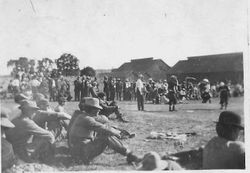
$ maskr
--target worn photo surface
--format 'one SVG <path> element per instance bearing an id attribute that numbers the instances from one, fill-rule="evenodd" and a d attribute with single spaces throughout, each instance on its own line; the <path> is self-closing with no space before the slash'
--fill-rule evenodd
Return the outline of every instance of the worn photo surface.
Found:
<path id="1" fill-rule="evenodd" d="M 130 1 L 112 0 L 0 0 L 0 74 L 1 128 L 1 172 L 32 172 L 41 171 L 45 172 L 92 171 L 147 171 L 176 170 L 186 171 L 190 170 L 227 171 L 231 170 L 246 172 L 248 168 L 248 138 L 245 134 L 248 129 L 249 100 L 248 87 L 249 56 L 248 49 L 249 42 L 248 9 L 249 5 L 247 0 L 137 0 Z"/>

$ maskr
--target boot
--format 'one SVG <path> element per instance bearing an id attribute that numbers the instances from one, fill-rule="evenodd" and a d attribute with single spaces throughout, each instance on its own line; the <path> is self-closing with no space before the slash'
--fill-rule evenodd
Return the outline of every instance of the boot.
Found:
<path id="1" fill-rule="evenodd" d="M 130 151 L 127 155 L 127 159 L 126 159 L 128 164 L 132 164 L 133 162 L 138 163 L 142 160 L 142 159 L 138 157 L 131 152 Z"/>
<path id="2" fill-rule="evenodd" d="M 170 104 L 169 106 L 169 111 L 171 112 L 172 111 L 171 106 Z"/>
<path id="3" fill-rule="evenodd" d="M 173 107 L 172 111 L 177 111 L 175 109 L 175 105 L 173 105 Z"/>
<path id="4" fill-rule="evenodd" d="M 124 119 L 122 116 L 122 114 L 121 114 L 117 115 L 118 122 L 119 121 L 120 121 L 124 123 L 128 123 L 129 121 Z"/>
<path id="5" fill-rule="evenodd" d="M 225 104 L 225 111 L 227 108 L 227 104 Z"/>
<path id="6" fill-rule="evenodd" d="M 220 109 L 222 110 L 223 109 L 223 105 L 222 103 Z"/>

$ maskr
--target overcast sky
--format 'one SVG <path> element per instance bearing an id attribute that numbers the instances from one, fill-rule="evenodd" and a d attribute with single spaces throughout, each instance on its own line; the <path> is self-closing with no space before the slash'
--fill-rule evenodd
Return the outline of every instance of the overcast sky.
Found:
<path id="1" fill-rule="evenodd" d="M 6 67 L 8 59 L 16 59 L 22 56 L 30 58 L 40 59 L 44 57 L 48 57 L 53 59 L 58 58 L 64 53 L 71 53 L 80 59 L 80 67 L 91 66 L 97 69 L 103 69 L 118 68 L 123 62 L 128 62 L 132 59 L 151 57 L 163 59 L 168 65 L 172 66 L 179 60 L 191 56 L 235 52 L 243 51 L 247 43 L 247 0 L 0 0 L 0 60 L 1 74 L 9 73 Z"/>

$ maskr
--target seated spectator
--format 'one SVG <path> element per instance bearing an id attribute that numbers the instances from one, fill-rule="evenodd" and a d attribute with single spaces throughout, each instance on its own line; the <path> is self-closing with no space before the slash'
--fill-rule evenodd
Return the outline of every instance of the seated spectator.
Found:
<path id="1" fill-rule="evenodd" d="M 69 145 L 72 157 L 77 161 L 80 162 L 82 161 L 85 164 L 89 164 L 93 159 L 101 154 L 108 147 L 114 150 L 122 155 L 127 156 L 128 164 L 138 160 L 138 158 L 134 155 L 133 155 L 131 151 L 125 147 L 119 139 L 121 135 L 119 130 L 114 129 L 106 124 L 101 123 L 95 120 L 99 112 L 103 108 L 99 104 L 99 100 L 95 98 L 86 97 L 79 105 L 80 109 L 86 111 L 82 111 L 75 119 L 69 129 L 69 141 L 70 145 Z"/>
<path id="2" fill-rule="evenodd" d="M 10 115 L 12 115 L 12 119 L 20 116 L 21 114 L 21 110 L 19 108 L 20 105 L 23 100 L 27 100 L 31 99 L 24 94 L 22 93 L 18 94 L 16 94 L 14 98 L 15 105 L 13 106 L 11 110 Z"/>
<path id="3" fill-rule="evenodd" d="M 162 160 L 158 153 L 154 152 L 150 152 L 146 154 L 145 154 L 142 160 L 139 164 L 140 166 L 136 169 L 138 170 L 142 170 L 147 171 L 151 170 L 151 171 L 155 170 L 153 171 L 171 170 L 182 170 L 181 166 L 177 163 L 173 161 L 169 160 Z"/>
<path id="4" fill-rule="evenodd" d="M 68 126 L 69 121 L 66 121 L 71 118 L 71 116 L 64 112 L 56 112 L 52 110 L 47 99 L 41 99 L 37 104 L 37 106 L 41 109 L 37 111 L 33 119 L 36 124 L 45 129 L 47 129 L 52 132 L 56 139 L 56 140 L 60 140 L 66 136 L 66 133 Z M 64 130 L 63 128 L 64 126 Z"/>
<path id="5" fill-rule="evenodd" d="M 37 101 L 36 102 L 36 104 L 39 100 L 44 99 L 45 99 L 45 96 L 43 94 L 39 93 L 35 93 L 33 96 L 33 100 Z"/>
<path id="6" fill-rule="evenodd" d="M 64 107 L 66 102 L 66 98 L 64 97 L 59 97 L 58 100 L 58 104 L 55 108 L 54 111 L 57 112 L 64 112 Z"/>
<path id="7" fill-rule="evenodd" d="M 109 102 L 105 100 L 105 96 L 106 97 L 104 92 L 101 92 L 97 94 L 97 95 L 99 99 L 100 105 L 102 108 L 99 113 L 100 115 L 104 115 L 108 117 L 112 114 L 115 113 L 116 116 L 119 121 L 127 123 L 129 121 L 125 120 L 122 116 L 122 114 L 119 110 L 119 108 L 116 104 L 116 102 L 112 101 L 111 103 L 107 103 Z"/>
<path id="8" fill-rule="evenodd" d="M 1 149 L 1 159 L 2 171 L 3 171 L 8 168 L 12 167 L 15 163 L 15 158 L 13 148 L 11 144 L 6 140 L 5 131 L 6 131 L 11 128 L 14 128 L 15 126 L 14 124 L 10 122 L 8 117 L 9 117 L 6 111 L 2 109 L 1 112 Z"/>
<path id="9" fill-rule="evenodd" d="M 50 157 L 48 156 L 53 156 L 53 144 L 55 139 L 54 138 L 53 134 L 46 130 L 38 126 L 32 119 L 32 118 L 36 112 L 39 108 L 34 104 L 36 103 L 26 100 L 25 100 L 21 102 L 20 110 L 21 108 L 21 116 L 14 119 L 12 122 L 15 126 L 15 127 L 6 131 L 6 139 L 13 145 L 14 153 L 22 160 L 26 162 L 32 162 L 34 158 L 36 160 L 44 161 Z M 33 139 L 31 143 L 28 143 L 30 140 L 33 135 Z M 31 149 L 35 152 L 30 153 Z"/>
<path id="10" fill-rule="evenodd" d="M 236 141 L 239 135 L 240 130 L 244 129 L 241 123 L 241 117 L 237 114 L 233 112 L 227 111 L 225 111 L 220 114 L 219 120 L 216 125 L 216 131 L 218 135 L 210 140 L 205 147 L 203 151 L 203 169 L 244 169 L 245 167 L 245 150 L 244 143 L 240 141 Z"/>

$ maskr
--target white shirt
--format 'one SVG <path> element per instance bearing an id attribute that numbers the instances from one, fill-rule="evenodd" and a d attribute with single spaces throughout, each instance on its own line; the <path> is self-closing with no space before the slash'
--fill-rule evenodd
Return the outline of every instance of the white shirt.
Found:
<path id="1" fill-rule="evenodd" d="M 141 79 L 138 79 L 136 83 L 135 91 L 137 91 L 137 88 L 139 90 L 142 95 L 142 88 L 144 87 L 143 84 L 143 83 Z"/>
<path id="2" fill-rule="evenodd" d="M 19 87 L 20 85 L 20 83 L 18 79 L 14 79 L 11 84 L 13 85 L 11 86 L 14 86 Z"/>

